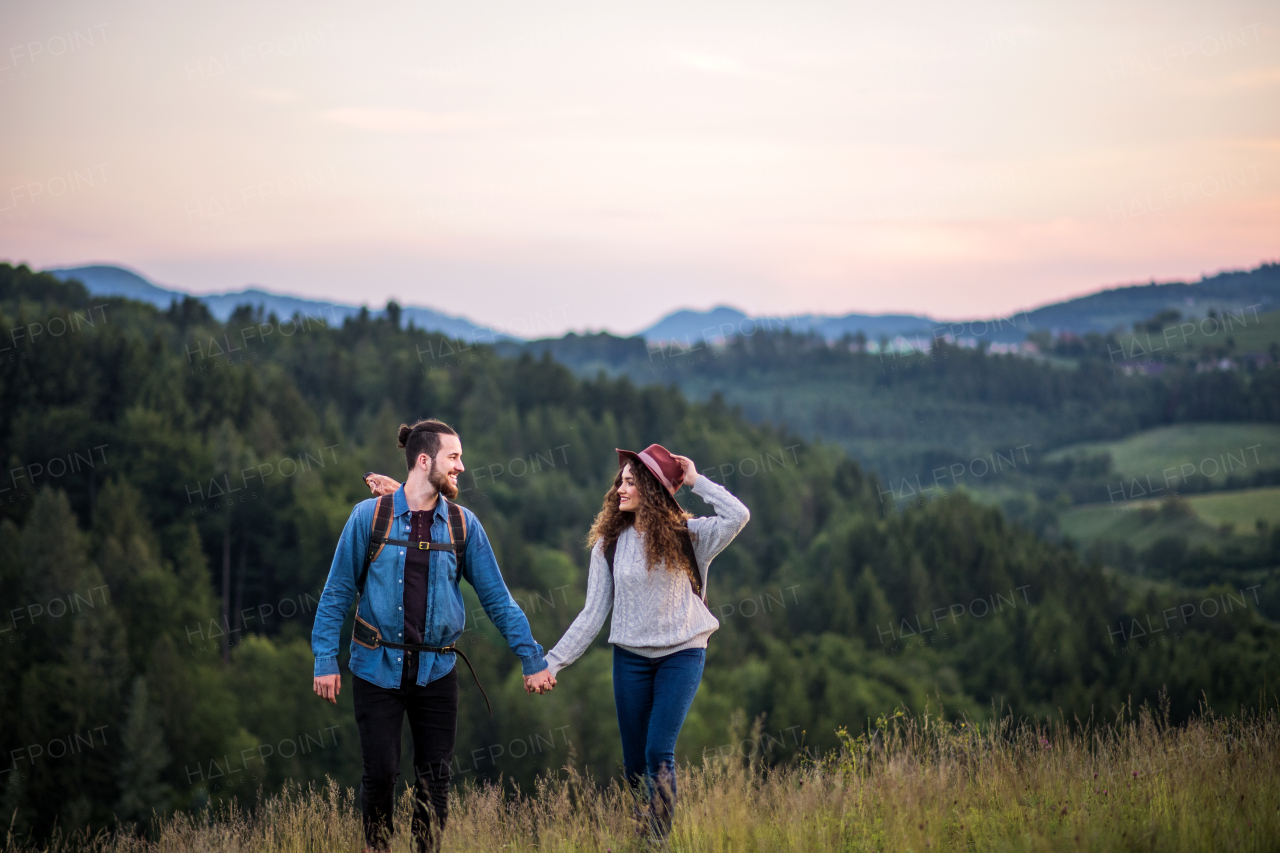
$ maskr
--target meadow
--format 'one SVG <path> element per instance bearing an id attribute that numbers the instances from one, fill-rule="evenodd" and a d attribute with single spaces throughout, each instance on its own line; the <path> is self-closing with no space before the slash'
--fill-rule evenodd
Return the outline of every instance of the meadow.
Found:
<path id="1" fill-rule="evenodd" d="M 855 738 L 842 730 L 840 748 L 823 756 L 805 756 L 785 767 L 765 767 L 768 741 L 757 726 L 737 743 L 679 771 L 680 804 L 669 849 L 675 851 L 877 851 L 898 850 L 1107 851 L 1275 850 L 1280 842 L 1280 784 L 1274 772 L 1280 757 L 1280 725 L 1273 711 L 1223 718 L 1206 711 L 1180 727 L 1146 707 L 1135 714 L 1123 707 L 1113 724 L 1018 722 L 1007 716 L 984 726 L 925 715 L 881 717 L 870 731 Z M 61 853 L 78 849 L 99 853 L 289 853 L 361 849 L 360 820 L 353 790 L 328 785 L 291 786 L 244 809 L 231 804 L 159 819 L 147 838 L 124 829 L 54 837 L 38 847 L 8 835 L 4 853 Z M 569 767 L 540 779 L 531 792 L 500 784 L 466 785 L 454 791 L 443 851 L 626 851 L 652 849 L 634 833 L 631 801 L 615 781 L 603 787 Z M 399 802 L 392 853 L 408 853 L 411 799 L 407 789 Z"/>
<path id="2" fill-rule="evenodd" d="M 1109 504 L 1090 504 L 1070 508 L 1059 516 L 1061 532 L 1084 545 L 1103 540 L 1127 542 L 1138 550 L 1146 549 L 1163 537 L 1174 535 L 1185 536 L 1191 546 L 1204 545 L 1219 547 L 1228 539 L 1238 536 L 1255 537 L 1259 519 L 1271 528 L 1280 522 L 1280 486 L 1192 495 L 1179 500 L 1180 512 L 1169 512 L 1163 500 L 1132 501 Z"/>
<path id="3" fill-rule="evenodd" d="M 1109 455 L 1111 459 L 1111 471 L 1118 477 L 1151 477 L 1153 483 L 1162 484 L 1167 471 L 1173 485 L 1177 485 L 1184 469 L 1218 483 L 1224 482 L 1229 474 L 1247 475 L 1261 468 L 1279 467 L 1280 426 L 1266 423 L 1185 423 L 1145 430 L 1115 441 L 1074 444 L 1046 454 L 1046 461 L 1055 462 L 1062 459 Z"/>

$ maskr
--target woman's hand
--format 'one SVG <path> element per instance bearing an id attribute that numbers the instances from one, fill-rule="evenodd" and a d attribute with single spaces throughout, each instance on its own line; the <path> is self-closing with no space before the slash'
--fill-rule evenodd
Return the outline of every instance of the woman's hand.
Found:
<path id="1" fill-rule="evenodd" d="M 673 458 L 682 465 L 684 473 L 683 484 L 692 487 L 696 482 L 699 476 L 694 462 L 688 457 L 673 454 Z"/>
<path id="2" fill-rule="evenodd" d="M 531 694 L 536 693 L 540 695 L 553 689 L 556 684 L 556 680 L 548 668 L 529 676 L 524 676 L 524 681 L 526 692 Z"/>
<path id="3" fill-rule="evenodd" d="M 392 494 L 400 488 L 400 482 L 388 476 L 371 472 L 365 475 L 365 482 L 374 496 L 379 497 Z"/>

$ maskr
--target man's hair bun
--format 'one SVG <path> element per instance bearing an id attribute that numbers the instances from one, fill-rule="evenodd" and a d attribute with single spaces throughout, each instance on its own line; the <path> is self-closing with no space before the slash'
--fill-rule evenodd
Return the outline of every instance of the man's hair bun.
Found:
<path id="1" fill-rule="evenodd" d="M 440 435 L 458 435 L 450 426 L 436 419 L 424 419 L 416 422 L 412 425 L 401 424 L 398 433 L 398 446 L 406 450 L 407 469 L 412 470 L 419 456 L 424 453 L 433 460 L 440 449 Z"/>

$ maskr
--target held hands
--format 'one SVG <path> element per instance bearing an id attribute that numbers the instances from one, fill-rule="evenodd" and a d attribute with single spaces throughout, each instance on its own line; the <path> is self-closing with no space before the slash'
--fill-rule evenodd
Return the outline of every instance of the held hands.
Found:
<path id="1" fill-rule="evenodd" d="M 317 695 L 335 705 L 341 689 L 341 675 L 320 676 L 313 679 L 313 690 Z M 533 675 L 524 677 L 525 688 L 527 693 L 536 693 L 540 695 L 553 689 L 557 682 L 548 669 L 544 670 Z"/>
<path id="2" fill-rule="evenodd" d="M 332 675 L 322 676 L 313 678 L 313 687 L 314 691 L 317 695 L 333 704 L 337 705 L 337 697 L 341 688 L 341 676 L 337 674 Z"/>
<path id="3" fill-rule="evenodd" d="M 549 668 L 529 676 L 524 676 L 524 684 L 527 693 L 536 693 L 540 695 L 553 689 L 557 683 L 555 678 L 550 672 Z"/>
<path id="4" fill-rule="evenodd" d="M 369 487 L 372 494 L 376 497 L 393 494 L 401 486 L 400 482 L 388 476 L 371 472 L 365 476 L 365 483 Z"/>
<path id="5" fill-rule="evenodd" d="M 690 458 L 683 456 L 673 454 L 673 458 L 681 465 L 684 471 L 684 477 L 683 484 L 692 487 L 696 482 L 699 476 L 694 463 Z"/>

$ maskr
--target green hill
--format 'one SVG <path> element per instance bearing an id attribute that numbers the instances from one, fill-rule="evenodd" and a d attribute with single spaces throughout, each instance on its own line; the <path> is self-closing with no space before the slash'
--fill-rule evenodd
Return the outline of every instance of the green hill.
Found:
<path id="1" fill-rule="evenodd" d="M 1252 531 L 1256 529 L 1256 522 L 1261 521 L 1272 527 L 1280 526 L 1280 488 L 1251 489 L 1195 496 L 1188 500 L 1198 515 L 1208 523 L 1219 527 L 1227 525 L 1241 531 Z"/>
<path id="2" fill-rule="evenodd" d="M 1191 423 L 1174 425 L 1145 430 L 1117 441 L 1084 443 L 1066 446 L 1046 455 L 1046 461 L 1056 462 L 1066 459 L 1083 459 L 1105 455 L 1110 457 L 1112 471 L 1120 478 L 1152 478 L 1159 484 L 1168 475 L 1168 483 L 1176 487 L 1187 475 L 1196 474 L 1215 484 L 1223 484 L 1232 473 L 1244 475 L 1254 470 L 1280 468 L 1280 424 L 1260 423 Z"/>
<path id="3" fill-rule="evenodd" d="M 1124 541 L 1139 551 L 1148 548 L 1161 538 L 1173 535 L 1186 537 L 1190 546 L 1215 545 L 1228 533 L 1255 536 L 1259 529 L 1257 522 L 1263 522 L 1262 530 L 1280 526 L 1280 487 L 1217 492 L 1190 496 L 1177 501 L 1183 511 L 1168 512 L 1168 500 L 1142 500 L 1116 504 L 1091 504 L 1070 508 L 1059 517 L 1062 533 L 1085 544 L 1103 540 Z"/>
<path id="4" fill-rule="evenodd" d="M 1259 312 L 1274 311 L 1280 302 L 1280 264 L 1265 263 L 1252 270 L 1222 272 L 1193 283 L 1174 282 L 1113 288 L 1028 312 L 1027 321 L 1035 329 L 1068 329 L 1080 334 L 1090 331 L 1102 333 L 1116 330 L 1127 332 L 1133 322 L 1166 311 L 1177 311 L 1190 317 L 1203 318 L 1210 312 L 1240 311 L 1257 304 Z"/>

